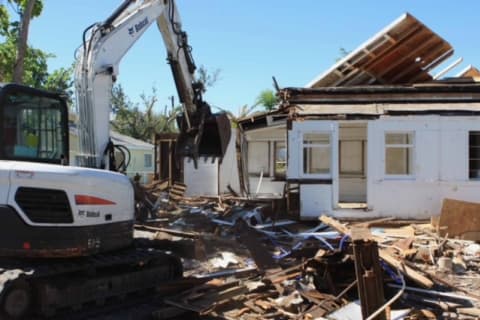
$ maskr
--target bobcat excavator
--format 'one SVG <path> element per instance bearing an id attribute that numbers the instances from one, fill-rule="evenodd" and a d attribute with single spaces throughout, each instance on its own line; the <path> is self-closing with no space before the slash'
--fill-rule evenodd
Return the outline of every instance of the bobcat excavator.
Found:
<path id="1" fill-rule="evenodd" d="M 124 297 L 130 293 L 156 287 L 163 282 L 182 277 L 182 266 L 179 259 L 147 245 L 137 246 L 133 236 L 134 214 L 134 190 L 131 182 L 125 175 L 114 172 L 118 166 L 114 156 L 118 147 L 113 144 L 109 135 L 111 90 L 118 73 L 120 60 L 152 23 L 156 22 L 163 37 L 179 98 L 184 109 L 178 120 L 180 133 L 176 155 L 196 159 L 200 156 L 223 157 L 230 135 L 230 124 L 225 114 L 212 114 L 209 106 L 202 98 L 203 87 L 194 78 L 195 67 L 185 33 L 182 28 L 174 0 L 126 0 L 104 22 L 91 25 L 84 31 L 82 47 L 78 50 L 75 74 L 75 88 L 80 120 L 78 129 L 81 153 L 76 162 L 82 166 L 68 166 L 69 134 L 66 100 L 60 95 L 15 84 L 0 84 L 0 309 L 0 319 L 24 319 L 34 315 L 49 316 L 63 309 L 76 308 L 88 303 L 101 302 L 113 297 Z"/>

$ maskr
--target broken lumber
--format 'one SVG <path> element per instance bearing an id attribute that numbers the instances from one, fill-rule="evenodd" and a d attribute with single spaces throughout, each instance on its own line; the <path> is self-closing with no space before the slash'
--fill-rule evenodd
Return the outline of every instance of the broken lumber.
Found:
<path id="1" fill-rule="evenodd" d="M 200 235 L 192 232 L 188 232 L 170 229 L 143 225 L 135 224 L 135 228 L 145 229 L 148 230 L 162 232 L 170 234 L 176 236 L 190 238 L 196 238 Z"/>
<path id="2" fill-rule="evenodd" d="M 406 276 L 417 283 L 424 287 L 429 288 L 433 287 L 434 283 L 428 278 L 419 272 L 408 266 L 404 265 L 404 263 L 393 256 L 384 249 L 379 249 L 379 255 L 381 259 L 391 266 L 399 270 Z M 343 234 L 351 235 L 350 229 L 335 219 L 322 215 L 319 220 L 324 223 L 338 231 Z"/>
<path id="3" fill-rule="evenodd" d="M 457 313 L 474 317 L 480 317 L 480 309 L 478 308 L 471 307 L 469 308 L 458 308 L 456 309 Z"/>
<path id="4" fill-rule="evenodd" d="M 385 249 L 379 249 L 379 255 L 381 259 L 391 266 L 399 270 L 406 276 L 417 283 L 424 287 L 428 288 L 432 288 L 435 284 L 431 280 L 419 272 L 415 270 L 411 267 L 404 264 L 404 263 L 388 253 Z"/>

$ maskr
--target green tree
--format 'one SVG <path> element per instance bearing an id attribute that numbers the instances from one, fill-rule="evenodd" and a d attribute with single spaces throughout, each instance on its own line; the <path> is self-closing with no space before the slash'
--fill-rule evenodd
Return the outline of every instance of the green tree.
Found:
<path id="1" fill-rule="evenodd" d="M 22 83 L 23 78 L 24 74 L 24 66 L 25 58 L 27 50 L 27 44 L 29 29 L 30 21 L 31 21 L 36 0 L 25 0 L 18 3 L 18 7 L 22 9 L 18 10 L 20 18 L 20 25 L 19 34 L 17 40 L 17 52 L 15 64 L 14 63 L 13 81 L 17 83 Z"/>
<path id="2" fill-rule="evenodd" d="M 274 92 L 275 91 L 268 89 L 264 89 L 266 90 L 261 91 L 257 98 L 255 102 L 255 105 L 263 106 L 267 111 L 272 111 L 278 103 L 279 102 L 278 98 Z"/>
<path id="3" fill-rule="evenodd" d="M 47 75 L 41 87 L 47 90 L 57 92 L 63 93 L 71 110 L 73 106 L 74 86 L 73 76 L 74 68 L 73 63 L 70 67 L 66 68 L 62 68 L 55 70 L 51 73 Z"/>
<path id="4" fill-rule="evenodd" d="M 43 2 L 39 0 L 8 0 L 7 3 L 18 16 L 18 21 L 11 21 L 10 16 L 5 4 L 0 4 L 0 34 L 4 39 L 0 49 L 0 75 L 2 81 L 25 83 L 29 85 L 37 86 L 46 76 L 47 65 L 46 60 L 50 55 L 40 50 L 29 47 L 27 43 L 30 19 L 40 15 L 43 8 Z"/>
<path id="5" fill-rule="evenodd" d="M 68 106 L 72 107 L 73 103 L 73 65 L 67 68 L 61 68 L 49 73 L 47 60 L 55 55 L 27 45 L 28 23 L 25 27 L 25 20 L 28 15 L 32 18 L 38 17 L 42 13 L 43 7 L 43 0 L 9 0 L 4 4 L 0 4 L 0 38 L 2 42 L 0 44 L 0 82 L 14 82 L 15 80 L 29 86 L 64 93 L 67 99 Z M 12 12 L 18 16 L 18 20 L 11 19 L 9 12 Z M 17 75 L 15 75 L 15 66 L 17 66 L 22 65 L 23 71 L 17 70 Z M 19 55 L 23 55 L 23 62 L 19 62 Z M 23 49 L 19 48 L 23 36 Z M 24 54 L 19 51 L 25 50 Z M 8 10 L 7 5 L 12 9 Z M 21 74 L 20 81 L 18 75 Z"/>
<path id="6" fill-rule="evenodd" d="M 240 107 L 239 106 L 237 113 L 235 113 L 229 110 L 219 107 L 214 107 L 217 109 L 221 111 L 226 113 L 230 121 L 233 128 L 237 128 L 238 126 L 238 122 L 242 119 L 247 117 L 252 114 L 257 107 L 256 103 L 255 105 L 249 106 L 246 104 Z"/>
<path id="7" fill-rule="evenodd" d="M 175 124 L 175 120 L 180 108 L 172 106 L 171 108 L 165 107 L 162 113 L 154 112 L 158 103 L 158 98 L 156 89 L 152 87 L 152 92 L 150 95 L 142 94 L 140 97 L 140 104 L 143 108 L 140 108 L 138 103 L 133 103 L 128 97 L 124 91 L 123 87 L 119 84 L 114 87 L 112 93 L 112 100 L 113 110 L 115 117 L 112 123 L 112 127 L 118 132 L 140 140 L 152 142 L 154 138 L 155 134 L 165 132 L 173 132 L 177 131 Z"/>
<path id="8" fill-rule="evenodd" d="M 7 36 L 7 35 L 9 31 L 10 21 L 10 17 L 7 9 L 5 5 L 1 4 L 3 5 L 0 5 L 0 36 L 4 37 Z"/>

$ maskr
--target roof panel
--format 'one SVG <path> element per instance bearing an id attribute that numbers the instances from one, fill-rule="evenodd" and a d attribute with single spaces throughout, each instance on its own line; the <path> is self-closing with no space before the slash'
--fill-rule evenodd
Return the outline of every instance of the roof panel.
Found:
<path id="1" fill-rule="evenodd" d="M 380 84 L 407 84 L 433 80 L 428 71 L 453 54 L 453 49 L 451 45 L 410 14 L 405 13 L 392 23 L 338 62 L 325 72 L 306 85 L 311 88 L 320 87 L 343 86 Z"/>

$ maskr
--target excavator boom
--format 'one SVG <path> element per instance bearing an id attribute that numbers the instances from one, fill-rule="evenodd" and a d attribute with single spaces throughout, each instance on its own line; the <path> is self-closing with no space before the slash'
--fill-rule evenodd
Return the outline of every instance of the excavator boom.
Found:
<path id="1" fill-rule="evenodd" d="M 107 159 L 106 154 L 113 154 L 108 130 L 110 111 L 111 89 L 118 75 L 120 61 L 132 46 L 152 23 L 156 21 L 166 47 L 168 64 L 170 64 L 179 99 L 182 104 L 183 111 L 177 122 L 180 134 L 177 144 L 177 156 L 197 158 L 199 156 L 223 157 L 231 135 L 230 123 L 225 113 L 213 114 L 208 103 L 203 100 L 204 86 L 195 79 L 195 65 L 186 33 L 182 30 L 180 18 L 174 0 L 126 0 L 103 22 L 92 25 L 84 33 L 83 46 L 79 52 L 75 76 L 77 102 L 80 116 L 80 164 L 84 166 L 113 169 L 111 160 Z"/>

